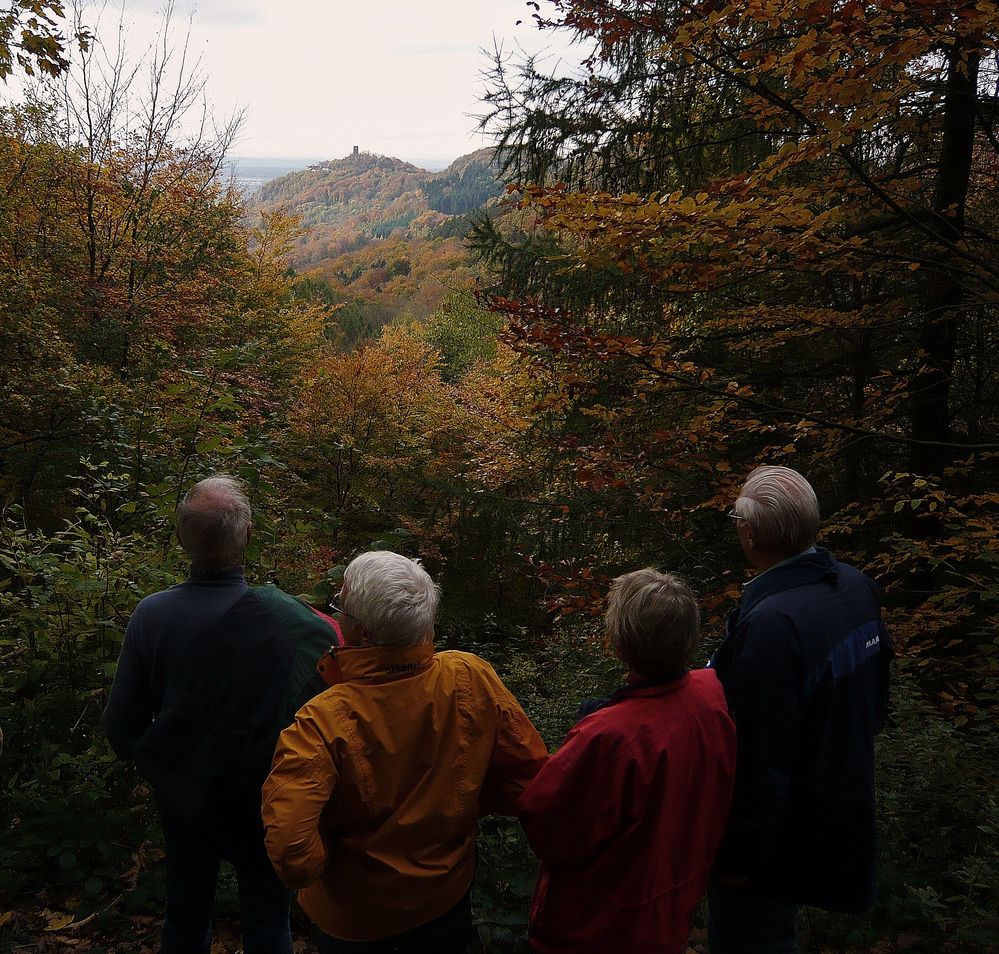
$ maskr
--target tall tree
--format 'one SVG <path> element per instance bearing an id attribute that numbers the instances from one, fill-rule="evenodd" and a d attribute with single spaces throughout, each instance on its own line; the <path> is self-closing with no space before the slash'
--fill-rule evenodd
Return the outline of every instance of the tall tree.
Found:
<path id="1" fill-rule="evenodd" d="M 64 490 L 88 454 L 121 461 L 131 475 L 133 505 L 146 483 L 171 485 L 159 492 L 165 499 L 190 477 L 199 457 L 249 440 L 282 416 L 302 353 L 317 342 L 323 316 L 308 299 L 296 298 L 283 269 L 296 226 L 280 215 L 266 215 L 257 229 L 247 226 L 241 194 L 218 174 L 239 119 L 214 127 L 203 111 L 203 82 L 183 43 L 172 43 L 168 8 L 157 45 L 139 68 L 129 63 L 122 49 L 82 55 L 55 100 L 0 110 L 0 275 L 3 351 L 0 361 L 0 393 L 13 411 L 0 424 L 0 488 L 6 497 L 28 503 L 29 521 L 60 519 Z"/>
<path id="2" fill-rule="evenodd" d="M 711 526 L 704 514 L 731 498 L 738 477 L 754 460 L 805 461 L 837 513 L 832 519 L 864 560 L 882 562 L 909 611 L 916 603 L 945 629 L 963 615 L 960 606 L 987 574 L 970 530 L 957 540 L 947 527 L 995 523 L 983 475 L 999 447 L 996 415 L 999 387 L 987 349 L 995 343 L 999 288 L 995 228 L 997 7 L 992 3 L 804 1 L 555 0 L 539 18 L 542 28 L 568 31 L 591 51 L 579 74 L 544 75 L 531 63 L 496 62 L 486 127 L 495 133 L 521 209 L 534 223 L 518 236 L 482 220 L 471 241 L 502 279 L 494 306 L 511 318 L 513 336 L 557 392 L 561 450 L 581 489 L 601 494 L 607 514 L 622 514 L 636 502 L 682 534 Z M 929 569 L 948 609 L 926 602 Z M 945 552 L 961 552 L 960 570 L 948 571 Z"/>

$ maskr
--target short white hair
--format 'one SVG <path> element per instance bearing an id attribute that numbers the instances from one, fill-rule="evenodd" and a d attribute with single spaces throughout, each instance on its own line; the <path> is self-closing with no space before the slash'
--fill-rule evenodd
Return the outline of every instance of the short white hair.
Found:
<path id="1" fill-rule="evenodd" d="M 373 643 L 380 645 L 411 646 L 432 640 L 434 622 L 440 599 L 440 590 L 418 561 L 390 551 L 373 551 L 361 554 L 348 565 L 344 573 L 345 602 L 350 603 L 342 609 L 362 625 Z"/>
<path id="2" fill-rule="evenodd" d="M 747 521 L 753 533 L 755 543 L 762 549 L 789 556 L 800 552 L 815 544 L 820 518 L 818 502 L 814 490 L 806 479 L 794 469 L 773 465 L 766 465 L 755 468 L 747 479 L 735 504 L 735 513 Z"/>

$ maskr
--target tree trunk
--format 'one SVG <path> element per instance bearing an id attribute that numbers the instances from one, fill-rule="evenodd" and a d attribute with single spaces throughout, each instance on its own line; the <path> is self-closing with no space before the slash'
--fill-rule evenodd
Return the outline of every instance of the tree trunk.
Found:
<path id="1" fill-rule="evenodd" d="M 949 404 L 956 345 L 960 328 L 965 318 L 964 268 L 957 254 L 947 247 L 962 243 L 965 229 L 965 206 L 969 188 L 975 133 L 975 111 L 980 56 L 976 53 L 966 53 L 959 43 L 948 50 L 947 80 L 943 106 L 943 134 L 933 207 L 937 229 L 942 246 L 939 269 L 929 281 L 924 299 L 924 310 L 918 336 L 921 366 L 914 379 L 911 394 L 912 435 L 915 440 L 931 443 L 913 445 L 911 460 L 913 471 L 920 474 L 939 473 L 951 457 L 947 443 L 952 440 L 950 408 Z"/>

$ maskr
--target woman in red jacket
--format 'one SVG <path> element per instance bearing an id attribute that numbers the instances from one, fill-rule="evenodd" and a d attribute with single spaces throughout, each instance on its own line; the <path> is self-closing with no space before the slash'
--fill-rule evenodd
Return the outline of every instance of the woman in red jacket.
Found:
<path id="1" fill-rule="evenodd" d="M 580 707 L 587 712 L 520 797 L 518 812 L 530 842 L 542 865 L 531 908 L 530 940 L 533 950 L 546 954 L 625 952 L 668 954 L 684 951 L 694 910 L 704 892 L 730 809 L 734 782 L 736 735 L 721 686 L 712 670 L 687 671 L 687 663 L 699 635 L 698 608 L 692 591 L 677 577 L 646 568 L 617 578 L 611 586 L 606 617 L 610 646 L 629 669 L 627 684 L 606 700 Z"/>

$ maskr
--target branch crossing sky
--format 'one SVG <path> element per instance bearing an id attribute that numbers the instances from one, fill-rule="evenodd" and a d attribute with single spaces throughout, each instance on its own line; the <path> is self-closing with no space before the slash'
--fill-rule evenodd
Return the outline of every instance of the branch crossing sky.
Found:
<path id="1" fill-rule="evenodd" d="M 179 43 L 190 30 L 189 50 L 208 74 L 208 92 L 215 116 L 225 117 L 241 107 L 248 108 L 242 134 L 233 152 L 237 156 L 325 159 L 345 156 L 356 144 L 362 150 L 394 156 L 424 166 L 442 167 L 461 155 L 490 143 L 474 131 L 490 53 L 497 44 L 507 51 L 543 52 L 551 64 L 575 57 L 570 47 L 553 48 L 554 37 L 537 29 L 525 0 L 437 0 L 423 4 L 405 0 L 202 0 L 194 10 L 178 1 L 173 14 L 173 36 Z M 98 24 L 97 35 L 112 46 L 117 44 L 119 13 L 123 14 L 125 43 L 133 61 L 142 57 L 156 36 L 164 5 L 158 0 L 125 0 L 123 7 L 89 7 L 82 20 Z"/>

